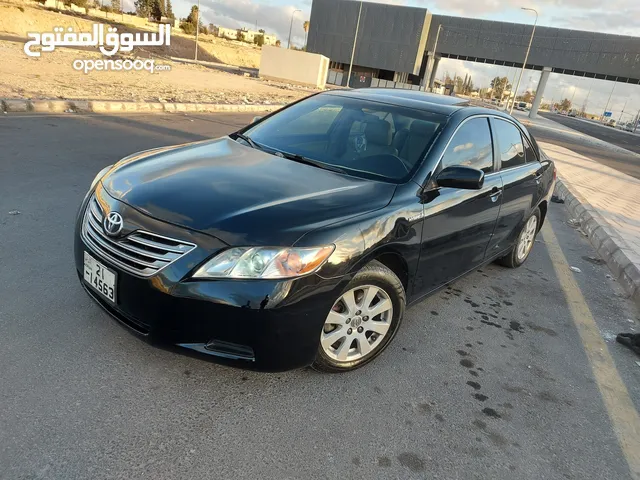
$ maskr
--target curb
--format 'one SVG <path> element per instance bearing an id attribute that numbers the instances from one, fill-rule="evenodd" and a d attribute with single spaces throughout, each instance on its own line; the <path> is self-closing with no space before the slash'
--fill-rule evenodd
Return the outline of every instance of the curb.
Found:
<path id="1" fill-rule="evenodd" d="M 598 253 L 606 262 L 612 273 L 638 307 L 640 307 L 640 253 L 633 251 L 604 218 L 577 192 L 572 192 L 570 187 L 558 178 L 555 189 L 555 193 L 559 198 L 564 199 L 567 208 L 572 216 L 579 220 L 581 227 Z"/>
<path id="2" fill-rule="evenodd" d="M 83 100 L 74 101 L 66 100 L 40 100 L 0 99 L 0 111 L 5 112 L 60 113 L 129 113 L 140 112 L 149 113 L 204 112 L 216 113 L 227 112 L 270 112 L 281 108 L 285 105 L 238 104 L 240 105 L 225 104 L 140 102 Z"/>

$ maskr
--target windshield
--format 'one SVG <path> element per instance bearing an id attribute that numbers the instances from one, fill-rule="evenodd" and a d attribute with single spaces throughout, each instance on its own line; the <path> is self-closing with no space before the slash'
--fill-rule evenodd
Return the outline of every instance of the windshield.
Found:
<path id="1" fill-rule="evenodd" d="M 446 119 L 444 115 L 382 103 L 328 94 L 315 96 L 291 106 L 243 132 L 248 137 L 263 148 L 304 157 L 315 161 L 317 165 L 337 166 L 349 174 L 386 181 L 401 182 L 408 180 L 418 166 Z"/>

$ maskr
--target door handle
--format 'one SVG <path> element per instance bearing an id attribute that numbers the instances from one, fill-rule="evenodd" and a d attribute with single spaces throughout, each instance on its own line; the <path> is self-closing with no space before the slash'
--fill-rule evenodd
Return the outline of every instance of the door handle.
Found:
<path id="1" fill-rule="evenodd" d="M 491 201 L 495 203 L 499 198 L 502 193 L 502 189 L 501 189 L 497 187 L 493 187 L 490 194 Z"/>
<path id="2" fill-rule="evenodd" d="M 536 172 L 534 175 L 535 180 L 537 184 L 539 184 L 541 180 L 542 174 L 543 176 L 542 172 Z"/>

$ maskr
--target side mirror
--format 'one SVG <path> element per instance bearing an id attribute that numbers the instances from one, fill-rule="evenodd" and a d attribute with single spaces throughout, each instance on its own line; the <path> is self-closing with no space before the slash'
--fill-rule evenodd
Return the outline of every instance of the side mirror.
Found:
<path id="1" fill-rule="evenodd" d="M 262 120 L 262 116 L 254 116 L 251 122 L 252 123 L 254 123 L 260 120 L 261 118 Z"/>
<path id="2" fill-rule="evenodd" d="M 440 187 L 444 187 L 464 189 L 482 189 L 484 182 L 484 172 L 481 170 L 464 166 L 450 166 L 443 169 L 438 175 L 436 179 L 436 184 Z"/>

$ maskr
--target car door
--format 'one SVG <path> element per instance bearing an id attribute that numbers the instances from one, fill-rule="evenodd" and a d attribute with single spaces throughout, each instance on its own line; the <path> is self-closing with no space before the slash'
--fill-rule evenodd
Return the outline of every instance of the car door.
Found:
<path id="1" fill-rule="evenodd" d="M 485 171 L 484 186 L 478 190 L 471 190 L 436 187 L 435 182 L 428 186 L 423 196 L 424 217 L 420 260 L 414 286 L 419 295 L 424 294 L 461 275 L 482 263 L 498 217 L 501 202 L 502 182 L 500 175 L 495 171 L 494 158 L 494 151 L 488 118 L 484 116 L 467 118 L 456 130 L 444 152 L 434 177 L 444 168 L 453 165 L 464 165 Z"/>
<path id="2" fill-rule="evenodd" d="M 487 251 L 487 257 L 493 256 L 508 249 L 516 240 L 523 224 L 539 202 L 543 193 L 540 187 L 540 179 L 543 169 L 528 139 L 516 124 L 507 119 L 494 117 L 490 120 L 495 143 L 498 151 L 498 166 L 503 186 L 502 204 L 495 231 Z"/>

